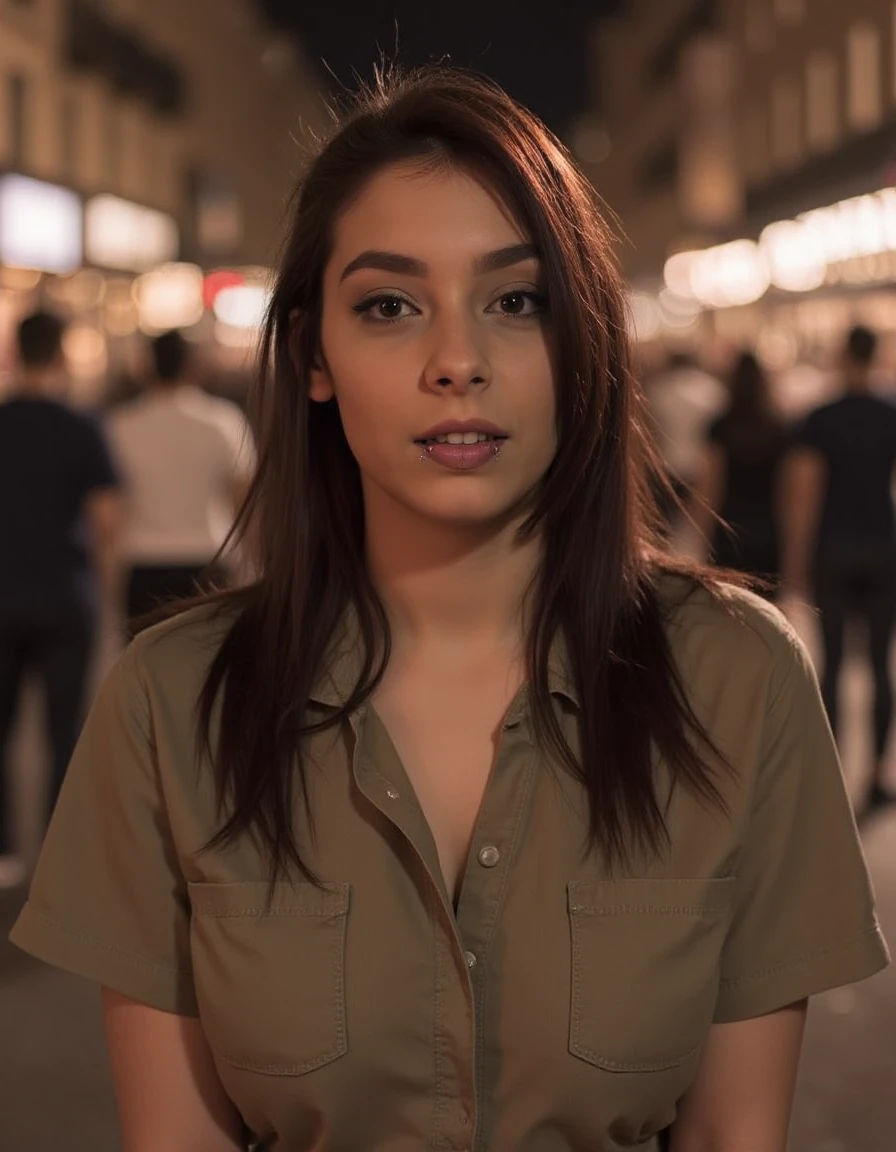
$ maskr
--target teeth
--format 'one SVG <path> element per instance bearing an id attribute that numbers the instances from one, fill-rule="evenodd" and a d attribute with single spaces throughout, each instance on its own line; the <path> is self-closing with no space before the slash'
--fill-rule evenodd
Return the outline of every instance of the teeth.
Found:
<path id="1" fill-rule="evenodd" d="M 436 443 L 446 443 L 454 445 L 471 445 L 488 440 L 490 437 L 484 433 L 470 432 L 463 433 L 455 432 L 445 435 L 440 435 L 434 438 Z"/>

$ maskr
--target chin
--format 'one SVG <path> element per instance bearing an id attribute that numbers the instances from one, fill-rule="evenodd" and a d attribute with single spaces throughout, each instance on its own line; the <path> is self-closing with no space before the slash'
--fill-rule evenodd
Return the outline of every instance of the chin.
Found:
<path id="1" fill-rule="evenodd" d="M 434 526 L 441 525 L 451 529 L 476 530 L 499 530 L 523 515 L 529 502 L 524 496 L 496 501 L 492 492 L 490 500 L 484 492 L 482 499 L 451 499 L 429 502 L 424 506 L 416 504 L 415 511 Z"/>

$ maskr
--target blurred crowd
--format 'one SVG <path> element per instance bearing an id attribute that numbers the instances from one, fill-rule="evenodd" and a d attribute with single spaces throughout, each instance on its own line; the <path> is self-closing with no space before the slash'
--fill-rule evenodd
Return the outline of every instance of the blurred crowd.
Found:
<path id="1" fill-rule="evenodd" d="M 145 377 L 127 398 L 117 394 L 103 411 L 89 413 L 69 403 L 63 320 L 50 311 L 37 311 L 20 320 L 16 333 L 17 362 L 11 388 L 0 406 L 0 868 L 0 888 L 23 881 L 26 867 L 14 851 L 9 755 L 10 737 L 25 683 L 34 679 L 40 683 L 51 766 L 44 808 L 49 818 L 85 714 L 92 663 L 100 637 L 111 633 L 120 644 L 168 601 L 241 579 L 244 559 L 226 543 L 255 465 L 252 436 L 240 406 L 207 390 L 201 353 L 177 330 L 147 340 Z"/>
<path id="2" fill-rule="evenodd" d="M 176 329 L 147 340 L 145 378 L 110 388 L 104 409 L 90 413 L 68 403 L 63 321 L 52 312 L 37 311 L 21 320 L 16 333 L 17 365 L 12 386 L 0 409 L 0 888 L 22 882 L 26 867 L 14 852 L 8 745 L 24 683 L 40 680 L 51 765 L 44 817 L 52 810 L 86 708 L 91 664 L 100 634 L 112 633 L 121 644 L 170 600 L 245 579 L 247 560 L 227 542 L 255 466 L 254 440 L 240 405 L 211 392 L 201 352 Z M 878 340 L 871 328 L 858 326 L 845 334 L 832 379 L 817 394 L 825 400 L 794 418 L 776 381 L 750 349 L 737 353 L 721 378 L 681 350 L 642 381 L 659 461 L 658 504 L 670 546 L 749 580 L 758 593 L 786 607 L 792 600 L 812 605 L 818 613 L 824 650 L 822 690 L 832 728 L 838 732 L 838 688 L 846 640 L 859 630 L 875 683 L 864 815 L 896 801 L 885 780 L 893 704 L 890 658 L 896 614 L 896 522 L 892 486 L 896 457 L 896 385 L 876 372 Z"/>
<path id="3" fill-rule="evenodd" d="M 839 735 L 839 687 L 846 640 L 855 636 L 873 674 L 874 688 L 868 783 L 860 817 L 896 802 L 896 796 L 886 783 L 893 700 L 890 660 L 896 611 L 896 518 L 893 495 L 896 454 L 896 383 L 877 373 L 878 336 L 868 326 L 854 326 L 844 337 L 830 380 L 818 381 L 823 400 L 796 418 L 787 417 L 781 382 L 772 378 L 752 350 L 737 353 L 722 380 L 706 371 L 690 354 L 676 353 L 646 384 L 646 396 L 665 476 L 658 499 L 670 540 L 704 560 L 750 580 L 755 590 L 786 609 L 793 602 L 811 605 L 817 614 L 823 646 L 822 693 L 833 732 Z"/>

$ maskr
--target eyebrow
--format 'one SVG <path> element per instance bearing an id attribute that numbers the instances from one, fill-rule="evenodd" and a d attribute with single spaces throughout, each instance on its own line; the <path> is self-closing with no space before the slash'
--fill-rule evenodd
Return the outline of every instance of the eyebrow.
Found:
<path id="1" fill-rule="evenodd" d="M 416 258 L 384 250 L 373 249 L 364 251 L 347 264 L 340 277 L 340 282 L 359 270 L 372 269 L 423 278 L 428 274 L 429 269 L 426 263 Z M 527 260 L 539 259 L 538 250 L 530 243 L 518 243 L 478 256 L 474 262 L 474 273 L 479 275 L 507 268 Z"/>

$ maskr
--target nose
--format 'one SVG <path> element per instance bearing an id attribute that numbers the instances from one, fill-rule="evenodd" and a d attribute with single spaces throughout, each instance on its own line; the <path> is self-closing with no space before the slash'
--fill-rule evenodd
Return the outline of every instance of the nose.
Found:
<path id="1" fill-rule="evenodd" d="M 491 380 L 491 371 L 483 337 L 476 332 L 473 318 L 457 315 L 444 317 L 433 325 L 431 331 L 432 340 L 423 374 L 423 386 L 428 390 L 440 393 L 450 391 L 461 395 L 474 386 L 487 386 Z"/>

